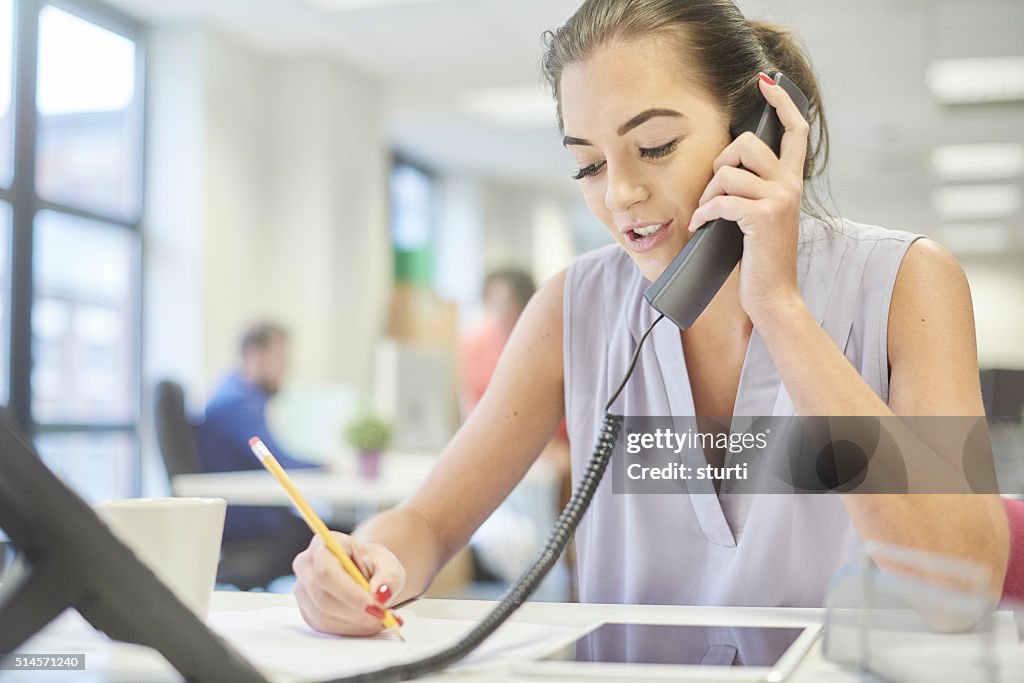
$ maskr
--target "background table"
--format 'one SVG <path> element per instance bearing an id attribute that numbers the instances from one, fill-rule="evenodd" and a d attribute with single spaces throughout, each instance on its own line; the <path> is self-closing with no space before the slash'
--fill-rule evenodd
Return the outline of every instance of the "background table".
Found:
<path id="1" fill-rule="evenodd" d="M 311 502 L 335 506 L 359 506 L 383 509 L 397 504 L 411 495 L 426 479 L 437 460 L 437 455 L 429 452 L 388 452 L 382 457 L 380 475 L 374 479 L 361 479 L 354 470 L 340 465 L 324 471 L 295 471 L 289 474 L 298 487 Z M 290 502 L 284 490 L 276 480 L 263 470 L 179 475 L 172 479 L 172 490 L 175 496 L 203 497 L 212 496 L 225 498 L 229 504 L 245 505 L 290 506 Z M 540 487 L 557 487 L 558 475 L 553 465 L 539 459 L 530 469 L 522 483 Z"/>

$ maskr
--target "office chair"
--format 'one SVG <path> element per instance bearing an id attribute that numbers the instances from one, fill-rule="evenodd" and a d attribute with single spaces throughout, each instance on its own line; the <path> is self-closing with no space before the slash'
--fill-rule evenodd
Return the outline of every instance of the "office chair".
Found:
<path id="1" fill-rule="evenodd" d="M 193 428 L 186 415 L 183 388 L 177 383 L 165 380 L 158 383 L 155 389 L 156 433 L 159 447 L 169 478 L 184 474 L 197 473 L 201 471 L 199 456 L 194 440 Z"/>
<path id="2" fill-rule="evenodd" d="M 155 387 L 155 420 L 158 445 L 169 478 L 183 474 L 194 474 L 203 472 L 195 438 L 194 427 L 186 415 L 183 387 L 175 382 L 163 379 Z M 222 542 L 221 556 L 217 577 L 218 583 L 232 584 L 242 590 L 265 587 L 276 578 L 291 574 L 291 553 L 274 537 L 260 537 L 239 539 L 225 538 Z M 301 524 L 288 510 L 279 508 L 261 509 L 264 514 L 281 515 L 288 522 Z"/>

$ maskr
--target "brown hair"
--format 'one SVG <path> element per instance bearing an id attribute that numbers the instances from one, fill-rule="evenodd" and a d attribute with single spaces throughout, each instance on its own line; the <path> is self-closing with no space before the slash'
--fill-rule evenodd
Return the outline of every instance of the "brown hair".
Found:
<path id="1" fill-rule="evenodd" d="M 756 105 L 758 71 L 781 71 L 796 84 L 809 100 L 808 119 L 810 134 L 803 176 L 806 182 L 823 175 L 827 164 L 829 151 L 828 132 L 818 86 L 807 54 L 789 31 L 766 22 L 746 20 L 732 0 L 587 0 L 561 28 L 543 33 L 545 49 L 541 66 L 556 101 L 559 129 L 563 130 L 560 94 L 560 80 L 564 66 L 585 61 L 600 47 L 614 40 L 658 36 L 674 41 L 686 58 L 696 57 L 696 64 L 687 64 L 702 86 L 717 99 L 733 128 L 743 121 Z"/>
<path id="2" fill-rule="evenodd" d="M 243 335 L 240 344 L 240 350 L 243 356 L 251 350 L 266 350 L 271 344 L 274 339 L 287 339 L 288 335 L 287 330 L 282 326 L 278 324 L 270 322 L 261 322 L 253 325 L 246 330 Z"/>
<path id="3" fill-rule="evenodd" d="M 486 276 L 483 289 L 485 294 L 491 287 L 500 282 L 505 282 L 510 288 L 521 309 L 525 309 L 526 305 L 535 293 L 535 287 L 533 279 L 530 274 L 522 270 L 513 268 L 493 270 Z"/>

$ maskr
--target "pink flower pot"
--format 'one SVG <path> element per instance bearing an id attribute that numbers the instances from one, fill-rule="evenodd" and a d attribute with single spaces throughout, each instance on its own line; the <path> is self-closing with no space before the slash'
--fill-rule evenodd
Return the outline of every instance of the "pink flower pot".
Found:
<path id="1" fill-rule="evenodd" d="M 379 476 L 380 462 L 382 454 L 380 450 L 367 450 L 358 452 L 357 459 L 358 471 L 360 478 L 367 479 L 375 479 Z"/>

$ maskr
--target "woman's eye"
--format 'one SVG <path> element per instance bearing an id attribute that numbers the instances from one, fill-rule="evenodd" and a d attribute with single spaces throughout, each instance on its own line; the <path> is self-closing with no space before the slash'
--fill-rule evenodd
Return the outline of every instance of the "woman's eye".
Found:
<path id="1" fill-rule="evenodd" d="M 666 156 L 676 149 L 680 140 L 678 138 L 666 144 L 655 148 L 639 148 L 641 158 L 658 158 Z"/>
<path id="2" fill-rule="evenodd" d="M 606 162 L 600 161 L 580 169 L 575 174 L 571 175 L 573 179 L 577 180 L 596 175 L 601 169 Z"/>

